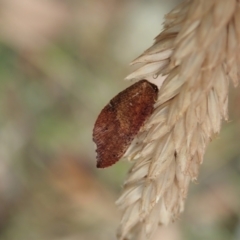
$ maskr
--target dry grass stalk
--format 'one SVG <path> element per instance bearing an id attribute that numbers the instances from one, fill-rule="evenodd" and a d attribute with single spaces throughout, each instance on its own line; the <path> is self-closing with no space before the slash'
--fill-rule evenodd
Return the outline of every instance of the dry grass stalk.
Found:
<path id="1" fill-rule="evenodd" d="M 125 155 L 130 160 L 135 162 L 124 185 L 123 193 L 117 202 L 123 213 L 122 220 L 118 232 L 118 239 L 149 239 L 158 225 L 167 224 L 177 218 L 183 210 L 189 183 L 197 178 L 199 167 L 202 162 L 206 146 L 215 135 L 219 133 L 222 119 L 228 119 L 228 91 L 229 79 L 236 87 L 240 72 L 240 0 L 186 0 L 165 16 L 164 30 L 156 38 L 154 45 L 144 52 L 133 64 L 142 63 L 141 67 L 126 78 L 137 80 L 160 74 L 166 78 L 160 90 L 154 113 L 137 136 Z"/>

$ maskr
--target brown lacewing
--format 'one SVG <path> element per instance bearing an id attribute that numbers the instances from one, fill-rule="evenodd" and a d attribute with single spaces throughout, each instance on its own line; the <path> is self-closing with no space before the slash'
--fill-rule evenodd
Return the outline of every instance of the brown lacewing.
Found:
<path id="1" fill-rule="evenodd" d="M 111 100 L 107 106 L 105 106 L 99 115 L 95 123 L 93 131 L 93 140 L 96 144 L 97 148 L 96 150 L 97 154 L 97 168 L 104 168 L 112 165 L 118 161 L 124 154 L 146 120 L 152 113 L 154 109 L 154 104 L 157 98 L 158 90 L 157 86 L 145 80 L 137 82 L 118 94 Z"/>

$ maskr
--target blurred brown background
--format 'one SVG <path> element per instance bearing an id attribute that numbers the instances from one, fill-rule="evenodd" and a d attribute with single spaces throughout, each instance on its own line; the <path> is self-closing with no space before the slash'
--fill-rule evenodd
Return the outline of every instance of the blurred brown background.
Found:
<path id="1" fill-rule="evenodd" d="M 95 147 L 92 141 L 92 130 L 95 119 L 102 108 L 112 97 L 131 84 L 122 80 L 130 71 L 128 63 L 139 55 L 153 43 L 153 39 L 160 31 L 163 16 L 179 1 L 175 0 L 79 0 L 0 0 L 0 157 L 0 240 L 115 240 L 115 230 L 120 220 L 119 213 L 114 204 L 120 192 L 129 164 L 121 162 L 108 169 L 96 170 Z M 240 239 L 240 98 L 239 89 L 231 89 L 229 109 L 230 121 L 223 126 L 222 133 L 209 147 L 197 184 L 192 184 L 186 204 L 186 212 L 180 216 L 179 221 L 168 228 L 160 229 L 154 239 L 176 240 L 207 239 L 215 240 Z"/>

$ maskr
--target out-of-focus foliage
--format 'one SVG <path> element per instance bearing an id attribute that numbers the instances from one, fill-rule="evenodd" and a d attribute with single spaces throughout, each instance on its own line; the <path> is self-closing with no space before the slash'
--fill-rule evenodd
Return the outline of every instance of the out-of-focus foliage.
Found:
<path id="1" fill-rule="evenodd" d="M 121 1 L 117 0 L 92 0 L 70 1 L 42 0 L 1 0 L 0 25 L 0 182 L 0 240 L 71 240 L 114 239 L 119 218 L 119 214 L 114 204 L 119 192 L 129 165 L 122 162 L 108 169 L 100 170 L 95 169 L 95 147 L 92 141 L 92 130 L 95 119 L 102 108 L 114 95 L 130 84 L 122 80 L 129 71 L 128 63 L 153 43 L 152 39 L 160 32 L 162 18 L 174 5 L 178 1 L 142 0 Z M 240 113 L 239 109 L 240 95 L 238 89 L 231 91 L 230 102 L 230 122 L 224 125 L 222 133 L 210 146 L 200 173 L 198 184 L 192 184 L 191 190 L 186 206 L 186 211 L 179 222 L 167 228 L 160 229 L 155 239 L 179 240 L 184 239 L 239 239 L 240 229 L 239 217 L 240 213 L 240 160 Z"/>

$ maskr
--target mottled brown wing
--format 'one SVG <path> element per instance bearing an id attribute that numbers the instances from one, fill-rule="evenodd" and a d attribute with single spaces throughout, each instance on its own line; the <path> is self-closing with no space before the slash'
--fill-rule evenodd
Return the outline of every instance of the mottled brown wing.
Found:
<path id="1" fill-rule="evenodd" d="M 158 90 L 157 86 L 145 80 L 141 80 L 118 94 L 110 102 L 101 112 L 96 120 L 93 132 L 93 140 L 97 146 L 97 168 L 104 168 L 110 166 L 118 161 L 124 154 L 134 138 L 146 120 L 152 113 L 154 109 L 154 104 L 157 98 Z"/>

